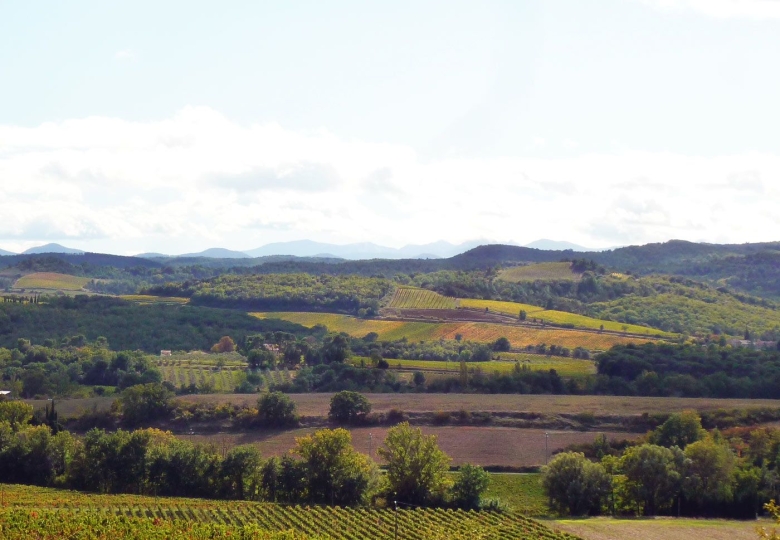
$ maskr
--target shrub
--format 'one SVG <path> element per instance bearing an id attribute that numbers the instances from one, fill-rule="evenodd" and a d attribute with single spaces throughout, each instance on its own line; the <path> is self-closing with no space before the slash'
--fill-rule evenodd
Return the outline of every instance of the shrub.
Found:
<path id="1" fill-rule="evenodd" d="M 481 504 L 481 498 L 489 483 L 489 474 L 480 467 L 466 464 L 460 467 L 459 474 L 452 488 L 452 502 L 455 507 L 467 510 L 475 510 L 480 508 Z"/>
<path id="2" fill-rule="evenodd" d="M 281 392 L 270 392 L 261 396 L 258 401 L 258 419 L 262 425 L 276 427 L 294 426 L 298 424 L 298 417 L 296 413 L 296 405 L 289 397 Z"/>
<path id="3" fill-rule="evenodd" d="M 329 418 L 334 421 L 341 423 L 354 423 L 364 418 L 371 410 L 371 406 L 366 397 L 358 392 L 349 391 L 345 390 L 337 393 L 331 398 L 329 414 Z"/>
<path id="4" fill-rule="evenodd" d="M 542 470 L 542 483 L 549 500 L 551 508 L 562 514 L 581 515 L 598 512 L 604 499 L 610 491 L 611 481 L 601 464 L 591 463 L 582 453 L 566 452 L 558 455 L 546 466 Z"/>

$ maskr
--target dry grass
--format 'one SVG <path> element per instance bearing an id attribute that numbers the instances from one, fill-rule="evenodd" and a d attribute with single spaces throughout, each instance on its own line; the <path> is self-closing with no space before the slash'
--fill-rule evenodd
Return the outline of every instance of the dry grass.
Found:
<path id="1" fill-rule="evenodd" d="M 580 537 L 584 540 L 624 540 L 631 539 L 654 540 L 755 540 L 757 536 L 756 527 L 761 526 L 771 527 L 770 520 L 748 521 L 696 519 L 655 518 L 651 519 L 630 519 L 588 518 L 590 519 L 571 520 L 544 521 L 550 528 L 561 530 Z"/>
<path id="2" fill-rule="evenodd" d="M 40 289 L 70 291 L 80 291 L 90 280 L 90 278 L 73 276 L 64 274 L 47 272 L 40 272 L 23 276 L 16 281 L 13 288 L 22 289 Z"/>
<path id="3" fill-rule="evenodd" d="M 643 413 L 668 413 L 691 409 L 701 411 L 721 409 L 741 409 L 759 407 L 780 408 L 780 400 L 628 397 L 616 396 L 581 396 L 493 394 L 372 394 L 365 394 L 371 403 L 373 412 L 388 412 L 391 408 L 413 413 L 460 410 L 494 412 L 534 412 L 544 414 L 566 414 L 589 413 L 600 416 L 622 416 L 639 415 Z M 315 393 L 311 394 L 290 394 L 298 408 L 301 415 L 325 417 L 328 412 L 332 393 Z M 199 395 L 181 396 L 180 400 L 214 403 L 256 404 L 258 396 L 254 394 L 234 394 L 230 395 Z"/>

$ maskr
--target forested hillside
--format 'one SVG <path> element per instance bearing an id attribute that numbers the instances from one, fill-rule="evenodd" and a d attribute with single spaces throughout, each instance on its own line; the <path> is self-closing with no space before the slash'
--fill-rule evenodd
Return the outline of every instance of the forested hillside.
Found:
<path id="1" fill-rule="evenodd" d="M 241 312 L 193 306 L 159 305 L 142 305 L 106 297 L 90 297 L 82 295 L 75 297 L 49 297 L 41 304 L 0 303 L 0 347 L 14 347 L 20 338 L 30 339 L 36 343 L 43 343 L 46 339 L 60 340 L 76 335 L 83 335 L 91 342 L 101 336 L 106 338 L 114 350 L 140 350 L 157 353 L 162 349 L 186 350 L 197 349 L 208 349 L 223 336 L 229 335 L 237 340 L 254 333 L 279 330 L 307 335 L 310 331 L 296 324 L 277 320 L 260 320 Z"/>

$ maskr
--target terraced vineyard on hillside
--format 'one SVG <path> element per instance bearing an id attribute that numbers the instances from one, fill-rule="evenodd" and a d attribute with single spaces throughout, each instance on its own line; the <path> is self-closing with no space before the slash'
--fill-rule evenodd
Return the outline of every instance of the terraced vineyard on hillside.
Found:
<path id="1" fill-rule="evenodd" d="M 326 538 L 351 540 L 396 538 L 411 540 L 464 540 L 468 539 L 573 540 L 577 537 L 555 531 L 536 521 L 515 513 L 477 512 L 421 508 L 392 510 L 388 509 L 286 506 L 264 503 L 150 497 L 126 495 L 93 495 L 52 489 L 3 485 L 5 509 L 0 513 L 0 521 L 4 538 L 23 538 L 32 536 L 6 536 L 5 531 L 33 531 L 41 529 L 40 524 L 48 524 L 47 536 L 34 536 L 40 538 L 57 538 L 56 531 L 84 530 L 84 526 L 110 528 L 111 532 L 152 530 L 151 524 L 170 528 L 172 523 L 185 522 L 198 531 L 201 524 L 221 524 L 233 528 L 232 535 L 225 530 L 216 530 L 218 534 L 182 536 L 148 535 L 143 538 L 269 538 L 259 532 L 293 531 L 291 535 L 277 537 L 300 540 Z M 245 534 L 246 526 L 256 534 Z"/>

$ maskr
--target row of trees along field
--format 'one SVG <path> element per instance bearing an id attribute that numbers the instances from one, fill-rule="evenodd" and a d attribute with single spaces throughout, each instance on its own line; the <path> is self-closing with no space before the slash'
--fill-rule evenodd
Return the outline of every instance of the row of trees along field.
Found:
<path id="1" fill-rule="evenodd" d="M 587 453 L 570 451 L 557 454 L 543 470 L 543 485 L 553 509 L 564 515 L 587 515 L 608 514 L 653 516 L 657 514 L 720 517 L 753 518 L 762 510 L 764 504 L 780 495 L 780 470 L 778 458 L 780 447 L 780 430 L 773 428 L 733 428 L 728 430 L 705 432 L 695 411 L 672 414 L 667 421 L 636 443 L 614 449 L 603 436 L 586 449 Z"/>
<path id="2" fill-rule="evenodd" d="M 0 405 L 0 482 L 65 487 L 103 493 L 127 493 L 267 501 L 297 504 L 366 505 L 381 499 L 416 506 L 445 506 L 472 509 L 481 507 L 481 497 L 488 484 L 488 474 L 479 467 L 464 466 L 454 483 L 448 475 L 450 458 L 438 448 L 435 436 L 424 436 L 420 429 L 401 423 L 390 429 L 378 453 L 387 465 L 387 474 L 380 475 L 375 461 L 353 449 L 349 432 L 341 428 L 320 430 L 297 439 L 294 451 L 280 458 L 263 458 L 254 445 L 238 446 L 223 455 L 214 448 L 177 439 L 169 433 L 154 429 L 107 432 L 95 428 L 80 438 L 46 424 L 32 426 L 33 408 L 21 402 L 3 401 Z M 128 389 L 122 400 L 123 413 L 135 420 L 160 413 L 150 408 L 159 401 L 148 386 Z M 258 403 L 263 413 L 288 419 L 295 406 L 282 394 Z M 331 409 L 332 414 L 360 414 L 360 401 L 351 396 L 337 395 Z"/>

